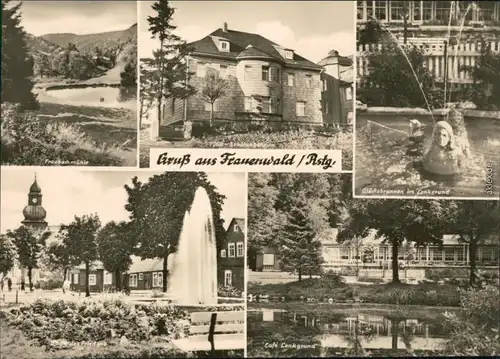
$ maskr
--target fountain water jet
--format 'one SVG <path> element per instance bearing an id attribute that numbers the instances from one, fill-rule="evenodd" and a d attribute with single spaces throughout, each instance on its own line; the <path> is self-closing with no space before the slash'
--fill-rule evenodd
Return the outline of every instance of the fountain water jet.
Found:
<path id="1" fill-rule="evenodd" d="M 429 103 L 422 86 L 421 82 L 420 82 L 411 62 L 406 53 L 404 49 L 399 42 L 398 38 L 383 24 L 377 19 L 375 17 L 368 15 L 368 17 L 369 17 L 375 21 L 391 36 L 394 41 L 396 45 L 400 50 L 405 58 L 418 84 L 428 109 L 434 123 L 435 123 L 435 119 L 433 114 Z"/>
<path id="2" fill-rule="evenodd" d="M 174 255 L 167 293 L 174 302 L 185 305 L 217 305 L 217 261 L 215 231 L 212 210 L 209 198 L 205 189 L 201 187 L 196 190 L 190 211 L 185 213 L 177 251 Z"/>

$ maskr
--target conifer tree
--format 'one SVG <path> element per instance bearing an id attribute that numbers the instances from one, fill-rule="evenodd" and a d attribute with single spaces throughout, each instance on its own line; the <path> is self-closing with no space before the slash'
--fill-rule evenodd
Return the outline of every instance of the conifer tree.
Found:
<path id="1" fill-rule="evenodd" d="M 28 51 L 28 47 L 25 39 L 26 33 L 24 29 L 21 25 L 21 15 L 20 10 L 22 3 L 12 5 L 10 0 L 4 0 L 2 3 L 2 59 L 1 64 L 2 68 L 1 83 L 1 99 L 2 103 L 8 102 L 19 104 L 21 108 L 27 110 L 35 109 L 39 106 L 36 97 L 32 92 L 33 88 L 33 60 Z"/>

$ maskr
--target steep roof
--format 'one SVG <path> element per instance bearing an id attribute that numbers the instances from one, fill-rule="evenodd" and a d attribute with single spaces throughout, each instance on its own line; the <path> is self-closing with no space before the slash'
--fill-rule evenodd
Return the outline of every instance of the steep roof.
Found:
<path id="1" fill-rule="evenodd" d="M 234 217 L 229 224 L 228 229 L 228 231 L 230 227 L 231 228 L 233 223 L 236 222 L 236 224 L 240 227 L 242 231 L 244 231 L 245 225 L 245 220 L 244 218 L 240 218 Z"/>
<path id="2" fill-rule="evenodd" d="M 321 67 L 313 62 L 306 59 L 298 54 L 294 53 L 293 59 L 284 59 L 276 48 L 285 48 L 260 35 L 251 33 L 231 30 L 224 31 L 220 28 L 205 37 L 197 41 L 188 44 L 194 54 L 213 56 L 225 58 L 233 60 L 237 60 L 238 56 L 246 50 L 249 45 L 253 48 L 252 52 L 258 51 L 259 55 L 266 55 L 273 59 L 290 67 L 303 67 L 313 69 L 321 69 Z M 214 41 L 218 39 L 230 42 L 230 52 L 220 52 Z"/>

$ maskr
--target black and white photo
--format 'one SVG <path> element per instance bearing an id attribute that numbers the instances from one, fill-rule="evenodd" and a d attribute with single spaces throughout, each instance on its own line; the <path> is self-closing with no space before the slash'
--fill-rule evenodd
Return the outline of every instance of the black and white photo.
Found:
<path id="1" fill-rule="evenodd" d="M 365 197 L 429 197 L 498 199 L 500 192 L 500 101 L 500 4 L 496 1 L 357 1 L 357 67 L 355 166 L 355 195 Z"/>
<path id="2" fill-rule="evenodd" d="M 24 2 L 9 0 L 2 2 L 2 161 L 2 165 L 81 166 L 135 166 L 137 161 L 137 2 L 99 1 L 28 1 Z"/>

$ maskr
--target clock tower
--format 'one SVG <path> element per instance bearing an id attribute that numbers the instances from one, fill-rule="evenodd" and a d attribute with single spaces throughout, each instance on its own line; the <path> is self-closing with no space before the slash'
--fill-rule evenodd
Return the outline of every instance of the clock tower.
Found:
<path id="1" fill-rule="evenodd" d="M 23 213 L 25 219 L 21 223 L 26 226 L 36 229 L 45 230 L 48 224 L 45 220 L 46 216 L 46 212 L 42 205 L 42 196 L 41 189 L 38 184 L 35 176 L 34 181 L 30 188 L 28 196 L 28 205 L 24 208 Z"/>

